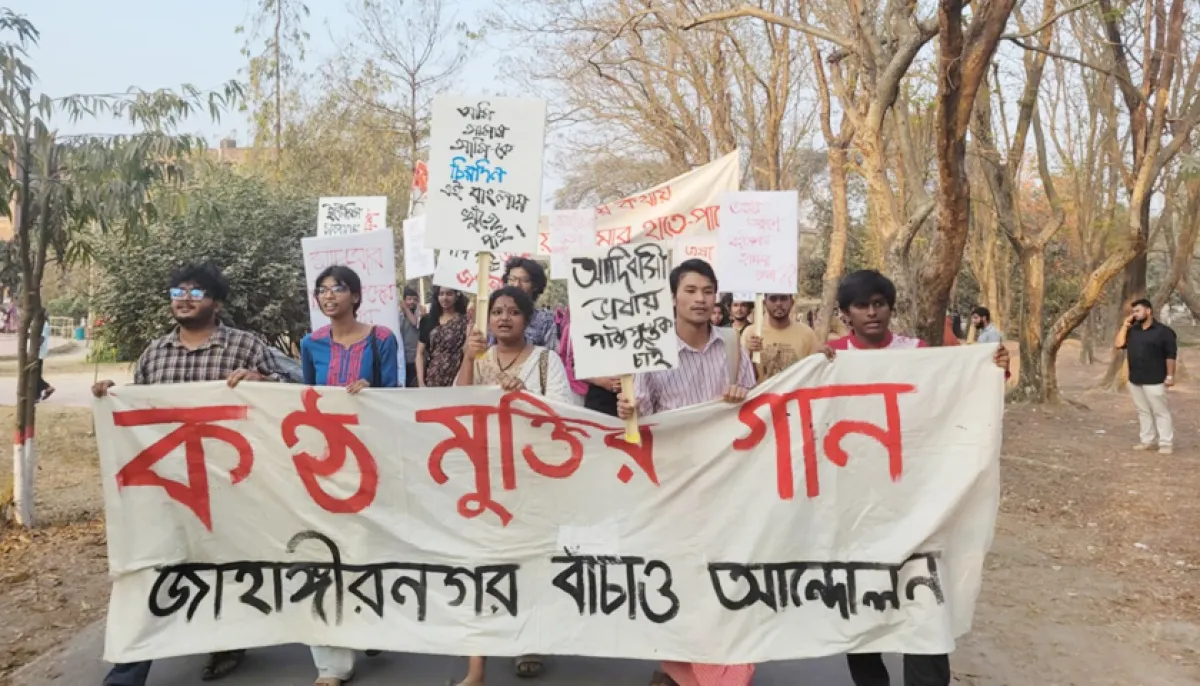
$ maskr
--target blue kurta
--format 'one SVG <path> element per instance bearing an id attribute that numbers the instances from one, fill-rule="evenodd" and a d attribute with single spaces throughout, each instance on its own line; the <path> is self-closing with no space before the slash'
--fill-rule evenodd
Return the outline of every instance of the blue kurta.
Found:
<path id="1" fill-rule="evenodd" d="M 301 359 L 305 384 L 344 387 L 359 379 L 374 383 L 374 369 L 369 335 L 347 348 L 333 341 L 330 326 L 325 326 L 305 337 L 301 343 Z M 392 387 L 403 386 L 405 382 L 404 365 L 399 361 L 403 351 L 399 349 L 397 338 L 387 327 L 377 326 L 374 331 L 380 366 L 379 387 Z"/>

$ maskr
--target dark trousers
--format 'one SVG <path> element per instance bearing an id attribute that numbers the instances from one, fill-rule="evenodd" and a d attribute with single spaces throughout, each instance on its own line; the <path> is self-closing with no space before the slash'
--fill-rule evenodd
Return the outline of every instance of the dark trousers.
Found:
<path id="1" fill-rule="evenodd" d="M 35 366 L 38 379 L 38 385 L 37 390 L 39 399 L 49 385 L 45 380 L 43 374 L 44 361 L 42 359 L 38 359 Z"/>
<path id="2" fill-rule="evenodd" d="M 152 665 L 152 661 L 119 664 L 114 664 L 104 681 L 102 686 L 145 686 Z"/>
<path id="3" fill-rule="evenodd" d="M 406 363 L 406 380 L 405 387 L 414 388 L 419 386 L 417 378 L 417 371 L 415 363 Z"/>
<path id="4" fill-rule="evenodd" d="M 948 655 L 926 655 L 911 654 L 903 656 L 903 686 L 950 686 L 951 676 Z M 880 654 L 863 654 L 847 654 L 848 666 L 855 686 L 890 686 L 891 683 L 888 672 Z"/>

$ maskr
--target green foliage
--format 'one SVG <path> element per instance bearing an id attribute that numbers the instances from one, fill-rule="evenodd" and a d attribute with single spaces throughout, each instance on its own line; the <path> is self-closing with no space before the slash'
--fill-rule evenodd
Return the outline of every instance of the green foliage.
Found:
<path id="1" fill-rule="evenodd" d="M 86 294 L 68 293 L 46 303 L 47 316 L 70 317 L 74 323 L 88 316 L 89 302 Z"/>
<path id="2" fill-rule="evenodd" d="M 272 344 L 289 353 L 293 342 L 297 343 L 310 326 L 300 240 L 311 233 L 316 199 L 307 199 L 254 178 L 243 177 L 224 169 L 209 169 L 189 189 L 189 207 L 150 228 L 139 241 L 116 237 L 103 241 L 96 254 L 104 275 L 96 297 L 96 309 L 105 322 L 100 332 L 103 343 L 115 348 L 120 359 L 135 358 L 150 341 L 173 327 L 166 292 L 171 271 L 183 263 L 210 261 L 220 267 L 230 284 L 230 301 L 223 310 L 223 320 L 232 326 L 260 333 Z"/>

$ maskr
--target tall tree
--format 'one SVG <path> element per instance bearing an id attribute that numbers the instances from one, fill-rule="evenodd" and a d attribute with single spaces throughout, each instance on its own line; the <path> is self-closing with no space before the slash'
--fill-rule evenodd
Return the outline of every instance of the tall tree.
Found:
<path id="1" fill-rule="evenodd" d="M 357 26 L 353 40 L 342 47 L 342 56 L 334 64 L 361 65 L 361 72 L 335 68 L 327 74 L 340 86 L 342 95 L 356 103 L 379 112 L 393 130 L 406 140 L 407 165 L 410 170 L 421 157 L 429 134 L 430 109 L 433 97 L 442 92 L 461 73 L 469 54 L 469 41 L 479 37 L 449 12 L 442 0 L 362 0 L 350 10 Z M 368 91 L 358 87 L 356 81 L 369 74 L 375 75 L 378 88 Z"/>
<path id="2" fill-rule="evenodd" d="M 121 96 L 75 96 L 56 101 L 36 91 L 36 76 L 27 61 L 27 48 L 38 41 L 38 33 L 31 23 L 3 8 L 0 13 L 0 114 L 4 145 L 0 145 L 0 208 L 12 221 L 20 276 L 18 344 L 18 384 L 15 426 L 12 515 L 19 524 L 34 525 L 35 432 L 38 379 L 36 364 L 46 315 L 41 288 L 50 257 L 62 262 L 88 259 L 93 231 L 137 232 L 155 218 L 158 206 L 178 199 L 171 191 L 181 177 L 185 158 L 202 142 L 174 132 L 181 121 L 196 110 L 206 110 L 214 117 L 241 93 L 237 84 L 228 84 L 222 92 L 206 94 L 186 85 L 179 94 L 167 91 L 146 92 L 135 90 Z M 70 119 L 107 115 L 133 123 L 142 134 L 69 136 L 58 133 L 49 123 L 55 114 Z"/>
<path id="3" fill-rule="evenodd" d="M 1147 0 L 1142 37 L 1146 42 L 1141 89 L 1134 85 L 1127 57 L 1131 47 L 1119 22 L 1122 13 L 1114 12 L 1110 0 L 1099 0 L 1099 11 L 1112 61 L 1109 71 L 1115 77 L 1127 110 L 1132 146 L 1131 160 L 1124 167 L 1128 200 L 1128 231 L 1087 278 L 1075 303 L 1059 317 L 1048 332 L 1043 351 L 1044 397 L 1049 400 L 1058 399 L 1058 390 L 1055 364 L 1058 351 L 1068 335 L 1082 323 L 1099 300 L 1108 282 L 1125 271 L 1145 250 L 1150 224 L 1150 205 L 1160 174 L 1188 142 L 1193 131 L 1200 122 L 1200 98 L 1193 78 L 1182 78 L 1186 63 L 1181 52 L 1184 30 L 1184 0 L 1172 0 L 1168 10 L 1165 0 Z M 1168 130 L 1168 109 L 1175 88 L 1182 88 L 1187 92 Z M 1191 71 L 1200 70 L 1200 53 L 1196 53 Z"/>
<path id="4" fill-rule="evenodd" d="M 241 53 L 248 58 L 249 96 L 248 105 L 252 110 L 256 127 L 254 145 L 261 148 L 268 139 L 274 144 L 276 170 L 282 163 L 284 140 L 284 101 L 288 88 L 286 80 L 296 75 L 298 63 L 304 60 L 306 43 L 310 36 L 303 27 L 304 19 L 309 16 L 309 7 L 301 0 L 255 0 L 254 16 L 249 27 L 240 24 L 234 32 L 247 36 Z M 262 40 L 259 50 L 254 51 L 253 42 Z"/>

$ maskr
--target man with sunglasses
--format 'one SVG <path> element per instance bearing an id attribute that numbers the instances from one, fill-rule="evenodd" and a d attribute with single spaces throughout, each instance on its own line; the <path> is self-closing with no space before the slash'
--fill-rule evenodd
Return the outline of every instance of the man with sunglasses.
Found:
<path id="1" fill-rule="evenodd" d="M 793 316 L 794 296 L 790 294 L 768 294 L 763 301 L 767 315 L 761 336 L 757 335 L 754 327 L 746 327 L 742 334 L 743 345 L 750 353 L 761 352 L 761 360 L 756 366 L 757 378 L 760 383 L 778 374 L 802 359 L 818 351 L 819 347 L 816 335 L 812 328 L 801 322 L 795 320 Z"/>
<path id="2" fill-rule="evenodd" d="M 134 384 L 186 383 L 225 380 L 232 388 L 242 381 L 280 381 L 282 377 L 266 344 L 252 333 L 225 326 L 218 321 L 217 315 L 228 296 L 227 283 L 217 268 L 209 264 L 184 265 L 172 274 L 169 291 L 172 313 L 177 325 L 171 333 L 152 342 L 138 359 L 134 377 Z M 116 664 L 105 678 L 103 686 L 145 686 L 152 662 Z M 200 677 L 206 681 L 220 679 L 239 667 L 245 650 L 212 653 Z M 115 384 L 109 379 L 94 384 L 92 391 L 96 397 L 104 397 Z"/>

